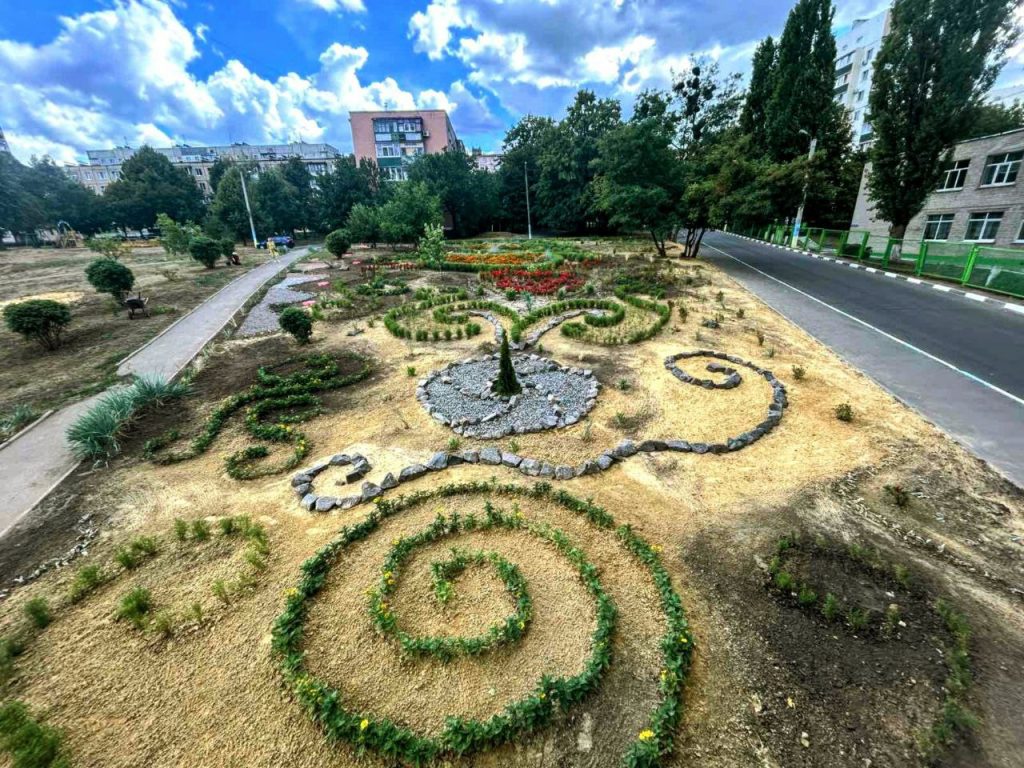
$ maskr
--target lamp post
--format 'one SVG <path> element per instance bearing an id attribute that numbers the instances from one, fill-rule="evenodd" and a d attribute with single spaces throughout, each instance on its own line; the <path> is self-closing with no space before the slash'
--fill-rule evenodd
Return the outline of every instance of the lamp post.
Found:
<path id="1" fill-rule="evenodd" d="M 248 216 L 253 246 L 255 248 L 257 244 L 256 232 L 249 199 L 248 197 L 244 171 L 240 164 L 239 169 L 240 177 L 244 200 Z"/>
<path id="2" fill-rule="evenodd" d="M 791 246 L 795 248 L 797 247 L 807 197 L 808 185 L 809 167 L 808 171 L 805 175 L 805 182 L 803 188 L 802 199 L 798 209 L 792 232 Z M 817 139 L 812 137 L 810 142 L 810 146 L 808 156 L 808 164 L 812 160 L 816 149 Z M 799 133 L 809 135 L 805 129 L 801 129 Z"/>
<path id="3" fill-rule="evenodd" d="M 530 211 L 530 201 L 529 192 L 528 175 L 527 162 L 524 160 L 524 178 L 526 198 L 527 219 L 528 227 L 528 239 L 532 240 L 532 225 Z"/>

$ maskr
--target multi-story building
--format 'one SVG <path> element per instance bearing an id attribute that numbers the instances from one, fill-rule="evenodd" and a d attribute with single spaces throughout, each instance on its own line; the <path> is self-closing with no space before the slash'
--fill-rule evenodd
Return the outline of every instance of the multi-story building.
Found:
<path id="1" fill-rule="evenodd" d="M 503 156 L 501 153 L 485 153 L 479 148 L 473 148 L 471 156 L 475 166 L 478 170 L 495 173 L 500 169 Z"/>
<path id="2" fill-rule="evenodd" d="M 1024 128 L 961 142 L 955 146 L 950 160 L 944 165 L 937 189 L 930 194 L 923 208 L 910 222 L 904 236 L 905 241 L 971 242 L 1024 248 L 1024 176 L 1020 174 L 1024 150 Z M 864 171 L 851 225 L 852 230 L 868 231 L 878 235 L 888 235 L 889 223 L 874 217 L 874 208 L 868 198 L 869 167 Z"/>
<path id="3" fill-rule="evenodd" d="M 406 180 L 408 167 L 419 155 L 439 153 L 449 148 L 464 152 L 464 146 L 457 136 L 447 113 L 443 110 L 390 110 L 386 111 L 359 111 L 350 113 L 354 152 L 357 163 L 364 159 L 376 161 L 384 178 L 391 180 Z"/>
<path id="4" fill-rule="evenodd" d="M 887 10 L 874 16 L 855 20 L 851 28 L 836 37 L 837 58 L 835 65 L 836 77 L 834 99 L 848 110 L 853 128 L 853 143 L 855 147 L 867 147 L 873 139 L 868 103 L 872 82 L 874 63 L 884 38 L 890 30 L 890 11 Z"/>
<path id="5" fill-rule="evenodd" d="M 180 145 L 168 148 L 154 148 L 157 152 L 168 158 L 172 164 L 185 168 L 194 178 L 201 191 L 208 196 L 214 191 L 209 183 L 209 171 L 217 160 L 222 158 L 257 162 L 261 171 L 285 163 L 289 158 L 298 157 L 306 164 L 312 175 L 316 176 L 326 172 L 335 158 L 340 156 L 339 150 L 328 144 L 300 143 L 269 145 L 252 145 L 241 143 L 221 146 L 199 147 Z M 88 162 L 65 166 L 65 172 L 99 195 L 103 192 L 107 185 L 119 178 L 122 164 L 136 153 L 137 148 L 125 147 L 116 147 L 111 149 L 86 151 Z"/>

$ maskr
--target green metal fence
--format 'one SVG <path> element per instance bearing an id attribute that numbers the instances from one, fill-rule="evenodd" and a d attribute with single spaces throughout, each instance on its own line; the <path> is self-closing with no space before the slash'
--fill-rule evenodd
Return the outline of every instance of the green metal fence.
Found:
<path id="1" fill-rule="evenodd" d="M 964 285 L 1017 297 L 1024 298 L 1024 249 L 1000 248 L 965 242 L 907 241 L 862 231 L 831 230 L 804 226 L 796 240 L 795 247 L 809 253 L 844 257 L 886 268 L 911 268 L 918 275 L 955 281 Z M 777 245 L 793 246 L 791 227 L 779 223 L 741 231 L 747 236 Z"/>

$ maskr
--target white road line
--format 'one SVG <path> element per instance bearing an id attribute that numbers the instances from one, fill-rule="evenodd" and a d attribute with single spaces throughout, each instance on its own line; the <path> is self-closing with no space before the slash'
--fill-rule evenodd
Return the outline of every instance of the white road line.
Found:
<path id="1" fill-rule="evenodd" d="M 951 292 L 951 288 L 947 286 L 937 284 L 933 284 L 931 288 L 944 292 Z"/>
<path id="2" fill-rule="evenodd" d="M 877 273 L 878 271 L 876 268 L 872 267 L 865 267 L 866 271 L 870 273 Z"/>
<path id="3" fill-rule="evenodd" d="M 976 293 L 970 292 L 964 292 L 964 296 L 968 298 L 976 301 L 983 302 L 987 301 L 987 297 L 981 295 Z"/>
<path id="4" fill-rule="evenodd" d="M 919 285 L 923 284 L 925 282 L 917 278 L 911 277 L 906 277 L 907 281 L 914 284 Z"/>
<path id="5" fill-rule="evenodd" d="M 783 286 L 788 288 L 813 301 L 881 335 L 886 338 L 926 357 L 971 380 L 1011 400 L 1019 405 L 1024 406 L 1024 399 L 1016 396 L 991 383 L 885 331 L 810 294 L 757 268 L 750 264 L 705 242 L 706 246 Z"/>
<path id="6" fill-rule="evenodd" d="M 1020 314 L 1024 314 L 1024 306 L 1009 303 L 1005 303 L 1003 308 Z"/>

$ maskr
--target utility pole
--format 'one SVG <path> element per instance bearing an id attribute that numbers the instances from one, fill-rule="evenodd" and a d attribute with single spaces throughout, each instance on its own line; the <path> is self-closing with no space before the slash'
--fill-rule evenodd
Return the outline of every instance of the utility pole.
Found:
<path id="1" fill-rule="evenodd" d="M 244 170 L 240 163 L 239 168 L 243 196 L 248 216 L 253 246 L 255 249 L 257 242 L 256 232 L 246 186 Z"/>
<path id="2" fill-rule="evenodd" d="M 808 177 L 811 169 L 808 167 L 804 185 L 802 198 L 793 227 L 791 243 L 792 247 L 797 248 L 807 196 L 808 186 Z M 815 152 L 817 142 L 817 138 L 811 138 L 808 156 L 808 164 L 812 160 Z M 807 133 L 805 130 L 801 129 L 800 133 Z"/>
<path id="3" fill-rule="evenodd" d="M 529 190 L 528 175 L 527 162 L 524 160 L 524 178 L 526 197 L 527 218 L 528 228 L 528 239 L 532 239 L 532 225 L 530 213 L 530 203 Z"/>

